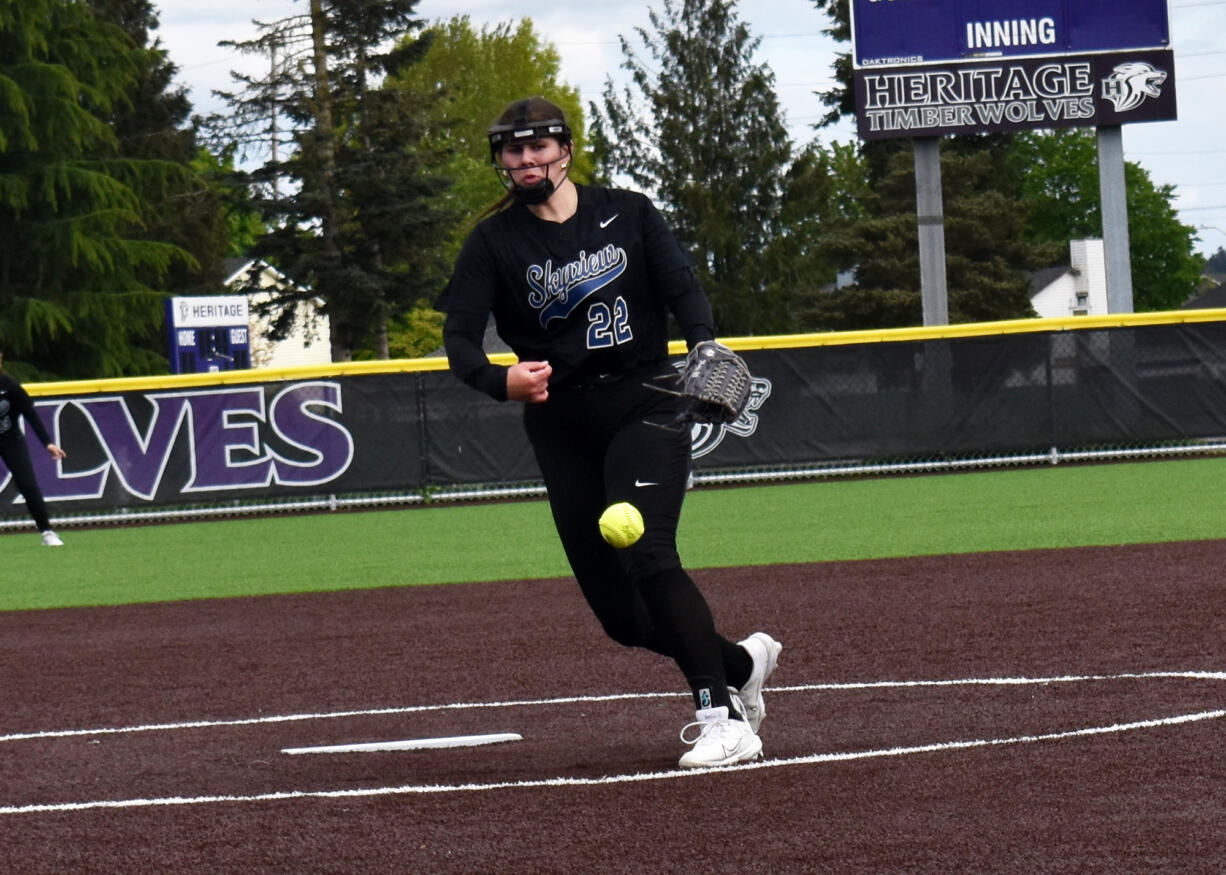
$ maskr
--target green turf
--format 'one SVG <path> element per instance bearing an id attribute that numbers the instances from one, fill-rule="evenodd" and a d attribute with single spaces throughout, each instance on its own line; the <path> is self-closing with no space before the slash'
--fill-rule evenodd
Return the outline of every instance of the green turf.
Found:
<path id="1" fill-rule="evenodd" d="M 1223 537 L 1221 480 L 1226 473 L 1226 459 L 1205 458 L 1111 465 L 1051 467 L 879 479 L 817 481 L 757 487 L 696 489 L 688 498 L 681 528 L 681 553 L 689 567 L 733 566 L 1003 550 L 1207 539 Z M 484 505 L 439 505 L 388 511 L 260 518 L 92 530 L 64 529 L 65 548 L 44 549 L 31 529 L 2 535 L 7 569 L 0 587 L 0 610 L 97 605 L 309 591 L 558 576 L 569 573 L 545 502 L 533 501 Z"/>

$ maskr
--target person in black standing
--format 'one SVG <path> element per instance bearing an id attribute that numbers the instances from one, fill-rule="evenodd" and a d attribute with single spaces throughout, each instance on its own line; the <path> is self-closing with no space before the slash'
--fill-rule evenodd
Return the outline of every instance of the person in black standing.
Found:
<path id="1" fill-rule="evenodd" d="M 524 403 L 524 426 L 543 475 L 556 528 L 579 586 L 606 633 L 622 645 L 647 648 L 675 660 L 691 687 L 697 719 L 682 730 L 682 740 L 693 746 L 679 760 L 683 767 L 719 766 L 756 759 L 763 748 L 757 733 L 765 710 L 761 689 L 775 667 L 782 645 L 761 631 L 736 644 L 719 634 L 704 596 L 681 565 L 675 539 L 691 463 L 689 429 L 675 425 L 682 406 L 677 397 L 645 386 L 675 371 L 667 358 L 669 315 L 676 320 L 690 348 L 715 340 L 711 306 L 688 259 L 652 202 L 638 192 L 575 184 L 567 172 L 574 153 L 571 131 L 559 106 L 536 96 L 511 103 L 488 131 L 492 162 L 508 193 L 470 232 L 437 307 L 445 313 L 444 340 L 451 371 L 465 383 L 497 400 Z M 607 505 L 633 503 L 645 520 L 645 533 L 628 549 L 615 550 L 600 537 L 598 520 Z M 481 345 L 491 312 L 499 335 L 519 359 L 510 368 L 492 364 Z"/>
<path id="2" fill-rule="evenodd" d="M 31 398 L 18 381 L 0 370 L 0 458 L 11 473 L 15 487 L 25 500 L 29 511 L 40 531 L 43 546 L 62 546 L 63 542 L 52 529 L 45 500 L 35 477 L 25 439 L 19 427 L 18 418 L 22 415 L 55 461 L 65 458 L 67 454 L 55 444 L 36 412 Z M 0 369 L 3 363 L 3 354 L 0 352 Z"/>

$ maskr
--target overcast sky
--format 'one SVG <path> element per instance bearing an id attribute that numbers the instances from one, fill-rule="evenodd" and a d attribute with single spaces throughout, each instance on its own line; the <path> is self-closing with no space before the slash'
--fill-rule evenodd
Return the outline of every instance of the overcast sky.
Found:
<path id="1" fill-rule="evenodd" d="M 1125 125 L 1123 139 L 1126 159 L 1147 168 L 1156 184 L 1176 185 L 1180 220 L 1199 229 L 1199 250 L 1207 254 L 1226 247 L 1226 49 L 1226 0 L 1167 0 L 1175 55 L 1179 121 Z M 561 79 L 579 89 L 584 102 L 597 99 L 607 75 L 619 78 L 618 34 L 631 35 L 634 26 L 647 26 L 648 3 L 616 0 L 540 3 L 489 0 L 455 3 L 421 0 L 416 13 L 425 20 L 439 20 L 466 13 L 476 26 L 531 17 L 539 36 L 555 45 L 561 57 Z M 831 64 L 840 47 L 821 33 L 828 23 L 809 0 L 754 0 L 738 4 L 739 16 L 761 40 L 757 62 L 768 64 L 776 75 L 776 87 L 793 140 L 802 144 L 818 136 L 823 142 L 854 140 L 856 130 L 850 121 L 816 133 L 811 127 L 825 111 L 814 92 L 830 85 Z M 253 60 L 217 46 L 218 41 L 250 39 L 257 32 L 251 20 L 270 21 L 307 10 L 305 0 L 153 0 L 162 24 L 156 34 L 180 70 L 179 82 L 188 87 L 199 114 L 220 109 L 210 91 L 231 88 L 230 69 L 252 70 Z"/>

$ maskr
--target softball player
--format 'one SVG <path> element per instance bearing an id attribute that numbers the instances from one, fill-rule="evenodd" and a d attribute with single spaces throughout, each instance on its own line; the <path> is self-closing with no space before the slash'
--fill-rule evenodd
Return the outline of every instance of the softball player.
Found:
<path id="1" fill-rule="evenodd" d="M 757 731 L 765 712 L 761 689 L 775 666 L 782 645 L 761 631 L 736 644 L 718 634 L 706 600 L 682 566 L 676 547 L 676 532 L 690 468 L 690 430 L 673 425 L 680 408 L 678 398 L 643 386 L 675 372 L 667 356 L 669 313 L 677 320 L 689 346 L 715 338 L 712 311 L 691 264 L 649 198 L 629 191 L 575 184 L 566 173 L 575 146 L 561 109 L 536 96 L 511 103 L 489 130 L 492 162 L 508 193 L 468 235 L 438 307 L 446 313 L 444 337 L 451 370 L 464 382 L 499 401 L 523 402 L 525 428 L 545 481 L 555 525 L 581 590 L 609 637 L 626 646 L 647 648 L 674 659 L 692 688 L 697 719 L 682 730 L 682 739 L 693 747 L 680 758 L 684 768 L 721 765 L 755 759 L 762 753 Z M 600 536 L 597 520 L 608 505 L 625 501 L 640 509 L 646 532 L 630 548 L 615 551 Z M 481 342 L 491 313 L 499 335 L 519 358 L 509 369 L 490 363 Z"/>
<path id="2" fill-rule="evenodd" d="M 51 527 L 46 504 L 33 470 L 26 441 L 19 428 L 18 419 L 22 415 L 55 461 L 67 456 L 52 440 L 36 411 L 29 395 L 16 379 L 0 371 L 0 458 L 9 469 L 18 492 L 22 495 L 41 534 L 43 546 L 62 546 L 63 542 Z M 4 354 L 0 353 L 0 367 Z"/>

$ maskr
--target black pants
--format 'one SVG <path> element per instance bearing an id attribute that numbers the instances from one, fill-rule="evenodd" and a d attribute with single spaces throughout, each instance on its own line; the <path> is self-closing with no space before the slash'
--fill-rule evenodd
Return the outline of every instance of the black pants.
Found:
<path id="1" fill-rule="evenodd" d="M 698 691 L 711 691 L 714 705 L 726 704 L 726 685 L 740 686 L 748 677 L 751 666 L 746 651 L 717 633 L 707 601 L 682 566 L 676 544 L 676 534 L 690 470 L 690 433 L 688 427 L 669 427 L 678 409 L 676 398 L 641 386 L 661 369 L 552 391 L 547 403 L 525 405 L 525 427 L 545 481 L 554 521 L 568 559 L 585 598 L 608 635 L 622 645 L 647 648 L 675 659 L 694 691 L 696 703 L 706 706 Z M 624 501 L 635 505 L 644 517 L 645 533 L 635 545 L 616 551 L 599 535 L 598 518 L 608 505 Z"/>
<path id="2" fill-rule="evenodd" d="M 7 440 L 0 441 L 0 457 L 11 473 L 15 487 L 25 500 L 29 511 L 40 531 L 48 531 L 51 527 L 45 501 L 34 474 L 26 441 L 18 435 Z"/>

